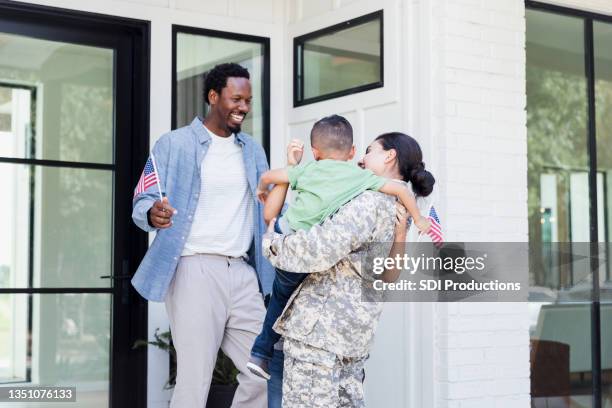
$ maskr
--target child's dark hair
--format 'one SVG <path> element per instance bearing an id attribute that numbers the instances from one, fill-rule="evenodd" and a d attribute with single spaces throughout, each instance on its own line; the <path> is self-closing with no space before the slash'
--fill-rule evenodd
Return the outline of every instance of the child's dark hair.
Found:
<path id="1" fill-rule="evenodd" d="M 340 152 L 345 152 L 350 150 L 353 145 L 353 130 L 351 125 L 347 119 L 341 116 L 334 114 L 321 119 L 314 124 L 311 133 L 311 146 L 318 149 L 326 151 L 332 150 Z"/>
<path id="2" fill-rule="evenodd" d="M 208 97 L 210 90 L 215 90 L 216 94 L 221 94 L 222 89 L 227 85 L 227 78 L 232 77 L 236 77 L 250 79 L 250 75 L 247 69 L 235 63 L 225 63 L 217 65 L 207 72 L 203 74 L 204 76 L 204 85 L 203 96 L 206 103 L 210 104 Z"/>
<path id="3" fill-rule="evenodd" d="M 424 197 L 429 195 L 433 191 L 433 187 L 435 183 L 435 178 L 429 171 L 425 170 L 425 165 L 422 160 L 422 151 L 417 141 L 408 135 L 400 132 L 390 132 L 378 136 L 376 140 L 380 142 L 384 150 L 388 151 L 392 149 L 396 150 L 396 155 L 399 171 L 405 182 L 411 182 L 412 188 L 416 195 Z"/>

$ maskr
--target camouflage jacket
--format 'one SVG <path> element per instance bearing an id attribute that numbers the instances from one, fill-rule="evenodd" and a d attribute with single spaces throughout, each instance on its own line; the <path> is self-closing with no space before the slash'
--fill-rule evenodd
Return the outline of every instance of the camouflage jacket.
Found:
<path id="1" fill-rule="evenodd" d="M 275 267 L 291 272 L 306 272 L 310 274 L 294 292 L 283 313 L 274 326 L 274 330 L 284 336 L 333 353 L 342 357 L 362 357 L 368 354 L 382 308 L 381 298 L 364 298 L 362 288 L 371 284 L 373 276 L 366 265 L 373 256 L 387 256 L 390 246 L 379 243 L 390 243 L 393 239 L 395 216 L 394 198 L 378 192 L 366 191 L 340 208 L 338 212 L 320 225 L 288 235 L 266 233 L 262 239 L 263 253 Z"/>

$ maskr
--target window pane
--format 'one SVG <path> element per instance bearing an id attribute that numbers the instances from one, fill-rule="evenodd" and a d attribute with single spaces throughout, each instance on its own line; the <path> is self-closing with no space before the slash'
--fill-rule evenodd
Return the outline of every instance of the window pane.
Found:
<path id="1" fill-rule="evenodd" d="M 51 386 L 76 386 L 77 402 L 63 403 L 19 403 L 20 407 L 29 408 L 46 406 L 99 408 L 108 407 L 109 393 L 109 344 L 111 300 L 109 294 L 46 294 L 38 295 L 16 294 L 0 294 L 0 386 L 11 386 L 17 383 L 28 386 L 40 385 Z"/>
<path id="2" fill-rule="evenodd" d="M 0 231 L 0 288 L 32 287 L 109 287 L 109 279 L 99 279 L 103 275 L 110 275 L 112 258 L 112 229 L 113 171 L 24 165 L 18 164 L 0 163 L 0 191 L 4 191 L 4 206 L 8 215 L 8 224 Z"/>
<path id="3" fill-rule="evenodd" d="M 5 87 L 0 86 L 0 133 L 6 133 L 11 132 L 11 128 L 12 122 L 13 111 L 12 107 L 13 103 L 12 89 Z M 7 140 L 9 139 L 6 135 L 2 135 L 2 140 Z"/>
<path id="4" fill-rule="evenodd" d="M 182 33 L 177 33 L 176 50 L 176 116 L 176 127 L 181 127 L 189 124 L 196 116 L 205 117 L 207 112 L 208 105 L 204 102 L 203 74 L 218 64 L 230 62 L 238 63 L 249 70 L 252 89 L 252 107 L 242 126 L 242 131 L 254 137 L 259 143 L 263 142 L 264 121 L 262 96 L 264 61 L 264 47 L 262 43 L 234 40 L 202 35 Z"/>
<path id="5" fill-rule="evenodd" d="M 531 300 L 531 386 L 532 406 L 539 407 L 563 405 L 591 407 L 591 329 L 590 306 L 592 283 L 588 268 L 578 267 L 571 257 L 579 249 L 585 250 L 583 242 L 589 242 L 589 190 L 588 183 L 589 161 L 587 145 L 587 104 L 584 41 L 584 23 L 582 19 L 527 9 L 527 35 L 526 39 L 527 67 L 528 185 Z M 572 243 L 569 256 L 553 246 L 554 242 Z M 603 191 L 604 176 L 598 174 L 598 190 Z"/>
<path id="6" fill-rule="evenodd" d="M 609 220 L 612 215 L 612 75 L 612 24 L 599 22 L 594 22 L 594 48 L 596 119 L 597 153 L 598 170 L 603 176 L 605 188 L 598 201 L 599 207 L 605 215 L 600 221 L 606 225 L 602 228 L 603 232 L 598 238 L 603 242 L 610 242 L 612 238 L 612 226 Z M 609 250 L 605 256 L 606 262 L 600 270 L 600 296 L 602 304 L 600 309 L 601 321 L 601 350 L 602 354 L 601 369 L 603 406 L 612 406 L 612 267 L 610 259 L 612 255 Z M 605 246 L 610 249 L 610 244 Z"/>
<path id="7" fill-rule="evenodd" d="M 0 132 L 3 142 L 0 148 L 0 156 L 10 157 L 105 163 L 113 163 L 113 50 L 31 38 L 22 36 L 0 33 Z"/>
<path id="8" fill-rule="evenodd" d="M 382 83 L 381 68 L 382 70 L 381 35 L 382 16 L 377 16 L 374 20 L 349 27 L 332 33 L 309 39 L 300 43 L 300 49 L 295 50 L 298 54 L 298 64 L 303 64 L 303 71 L 298 66 L 298 72 L 303 72 L 303 90 L 298 90 L 298 101 L 313 98 L 372 84 Z M 300 50 L 304 52 L 302 62 Z"/>

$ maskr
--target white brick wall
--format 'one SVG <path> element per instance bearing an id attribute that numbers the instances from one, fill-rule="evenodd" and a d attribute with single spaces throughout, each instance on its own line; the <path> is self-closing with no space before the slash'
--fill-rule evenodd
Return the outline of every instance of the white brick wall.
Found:
<path id="1" fill-rule="evenodd" d="M 432 70 L 437 73 L 434 83 L 440 89 L 434 92 L 438 96 L 437 110 L 432 113 L 441 123 L 436 150 L 439 157 L 438 173 L 443 194 L 448 194 L 443 213 L 449 226 L 448 233 L 451 240 L 470 233 L 472 241 L 487 240 L 491 233 L 506 233 L 506 241 L 522 241 L 527 240 L 526 194 L 500 196 L 491 194 L 492 189 L 504 186 L 516 190 L 526 189 L 526 133 L 525 96 L 524 7 L 521 1 L 493 0 L 484 2 L 456 0 L 439 0 L 433 10 L 437 25 L 432 34 L 438 46 L 437 66 Z M 508 232 L 501 229 L 486 216 L 500 216 L 520 226 Z M 460 221 L 465 214 L 482 215 L 475 223 Z M 462 185 L 472 193 L 467 197 L 461 193 Z"/>
<path id="2" fill-rule="evenodd" d="M 436 101 L 431 116 L 440 122 L 435 147 L 438 156 L 438 176 L 448 239 L 471 241 L 525 241 L 527 237 L 526 131 L 525 94 L 524 6 L 522 1 L 512 0 L 439 0 L 432 9 L 436 25 L 430 34 L 437 45 L 437 56 L 434 60 L 433 94 Z M 520 304 L 466 304 L 437 304 L 435 310 L 436 382 L 436 406 L 441 408 L 492 407 L 529 407 L 529 367 L 527 306 Z"/>

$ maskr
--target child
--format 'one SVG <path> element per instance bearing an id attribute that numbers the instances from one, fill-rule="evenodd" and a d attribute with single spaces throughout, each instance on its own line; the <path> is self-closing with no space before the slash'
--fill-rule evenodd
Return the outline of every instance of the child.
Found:
<path id="1" fill-rule="evenodd" d="M 349 162 L 353 158 L 355 151 L 351 124 L 344 118 L 336 114 L 317 121 L 311 131 L 311 145 L 315 161 L 299 166 L 295 166 L 300 160 L 303 146 L 293 150 L 298 154 L 299 158 L 294 158 L 287 168 L 270 170 L 262 175 L 257 191 L 258 198 L 265 203 L 264 216 L 267 222 L 278 215 L 285 199 L 284 194 L 267 193 L 270 184 L 288 184 L 297 194 L 284 215 L 276 220 L 275 231 L 286 235 L 300 229 L 307 229 L 322 222 L 346 203 L 366 190 L 373 190 L 396 196 L 406 208 L 421 232 L 427 232 L 430 225 L 429 221 L 420 215 L 413 193 L 407 187 L 405 183 L 389 180 L 375 175 L 372 171 L 361 168 Z M 262 331 L 255 341 L 251 353 L 251 358 L 247 366 L 253 373 L 266 379 L 271 378 L 266 366 L 272 357 L 273 347 L 280 337 L 271 327 L 282 312 L 290 296 L 307 274 L 288 272 L 277 270 L 271 296 Z"/>

